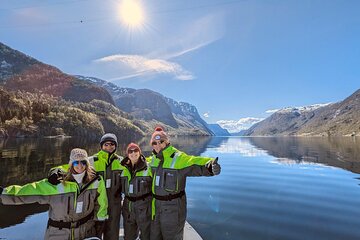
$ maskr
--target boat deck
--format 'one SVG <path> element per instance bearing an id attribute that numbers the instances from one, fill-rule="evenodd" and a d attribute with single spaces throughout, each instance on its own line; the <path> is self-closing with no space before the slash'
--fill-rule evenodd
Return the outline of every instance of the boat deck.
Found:
<path id="1" fill-rule="evenodd" d="M 201 236 L 197 233 L 195 229 L 186 221 L 185 223 L 184 232 L 184 240 L 202 240 Z M 119 240 L 124 240 L 124 232 L 122 227 L 120 230 L 120 235 Z"/>

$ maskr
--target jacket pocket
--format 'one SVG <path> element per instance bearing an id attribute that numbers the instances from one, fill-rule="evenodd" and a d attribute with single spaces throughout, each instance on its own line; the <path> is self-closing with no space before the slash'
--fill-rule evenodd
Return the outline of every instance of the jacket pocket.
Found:
<path id="1" fill-rule="evenodd" d="M 149 179 L 142 177 L 143 178 L 138 178 L 137 181 L 137 187 L 138 193 L 136 194 L 141 195 L 148 193 L 149 191 L 150 193 L 151 187 L 151 181 L 150 177 Z"/>
<path id="2" fill-rule="evenodd" d="M 163 176 L 164 182 L 164 189 L 169 192 L 173 192 L 178 190 L 178 175 L 177 170 L 169 169 L 164 170 L 164 178 Z"/>

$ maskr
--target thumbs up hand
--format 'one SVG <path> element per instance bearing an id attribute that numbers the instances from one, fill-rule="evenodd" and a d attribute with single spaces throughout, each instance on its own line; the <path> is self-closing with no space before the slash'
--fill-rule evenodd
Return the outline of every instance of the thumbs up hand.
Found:
<path id="1" fill-rule="evenodd" d="M 215 175 L 219 175 L 221 171 L 221 167 L 218 163 L 218 157 L 216 157 L 215 160 L 212 161 L 211 166 L 212 173 Z"/>

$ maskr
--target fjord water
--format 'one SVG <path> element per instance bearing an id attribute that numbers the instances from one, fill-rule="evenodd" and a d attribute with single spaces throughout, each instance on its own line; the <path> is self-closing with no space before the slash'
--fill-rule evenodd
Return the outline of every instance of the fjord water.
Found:
<path id="1" fill-rule="evenodd" d="M 187 219 L 204 239 L 312 239 L 316 240 L 347 239 L 360 239 L 360 139 L 352 137 L 334 138 L 298 138 L 294 137 L 240 138 L 203 137 L 201 138 L 173 138 L 172 143 L 180 149 L 193 155 L 218 156 L 222 169 L 221 175 L 214 177 L 198 177 L 188 178 L 187 186 L 188 212 Z M 77 139 L 43 139 L 41 140 L 9 140 L 0 142 L 1 159 L 0 178 L 0 185 L 22 184 L 43 178 L 51 167 L 67 162 L 68 155 L 72 147 L 83 147 L 94 153 L 98 148 L 98 144 Z M 46 206 L 33 204 L 21 206 L 0 206 L 0 239 L 42 239 L 47 220 Z M 147 156 L 150 152 L 147 138 L 140 142 Z M 120 148 L 126 147 L 124 142 Z"/>

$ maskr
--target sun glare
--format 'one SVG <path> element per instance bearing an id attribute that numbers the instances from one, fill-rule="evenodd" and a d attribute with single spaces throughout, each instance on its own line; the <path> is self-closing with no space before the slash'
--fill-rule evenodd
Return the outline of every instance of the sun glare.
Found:
<path id="1" fill-rule="evenodd" d="M 120 6 L 120 12 L 122 21 L 127 25 L 132 28 L 135 27 L 139 27 L 143 24 L 144 20 L 144 14 L 142 6 L 138 0 L 124 0 Z"/>

